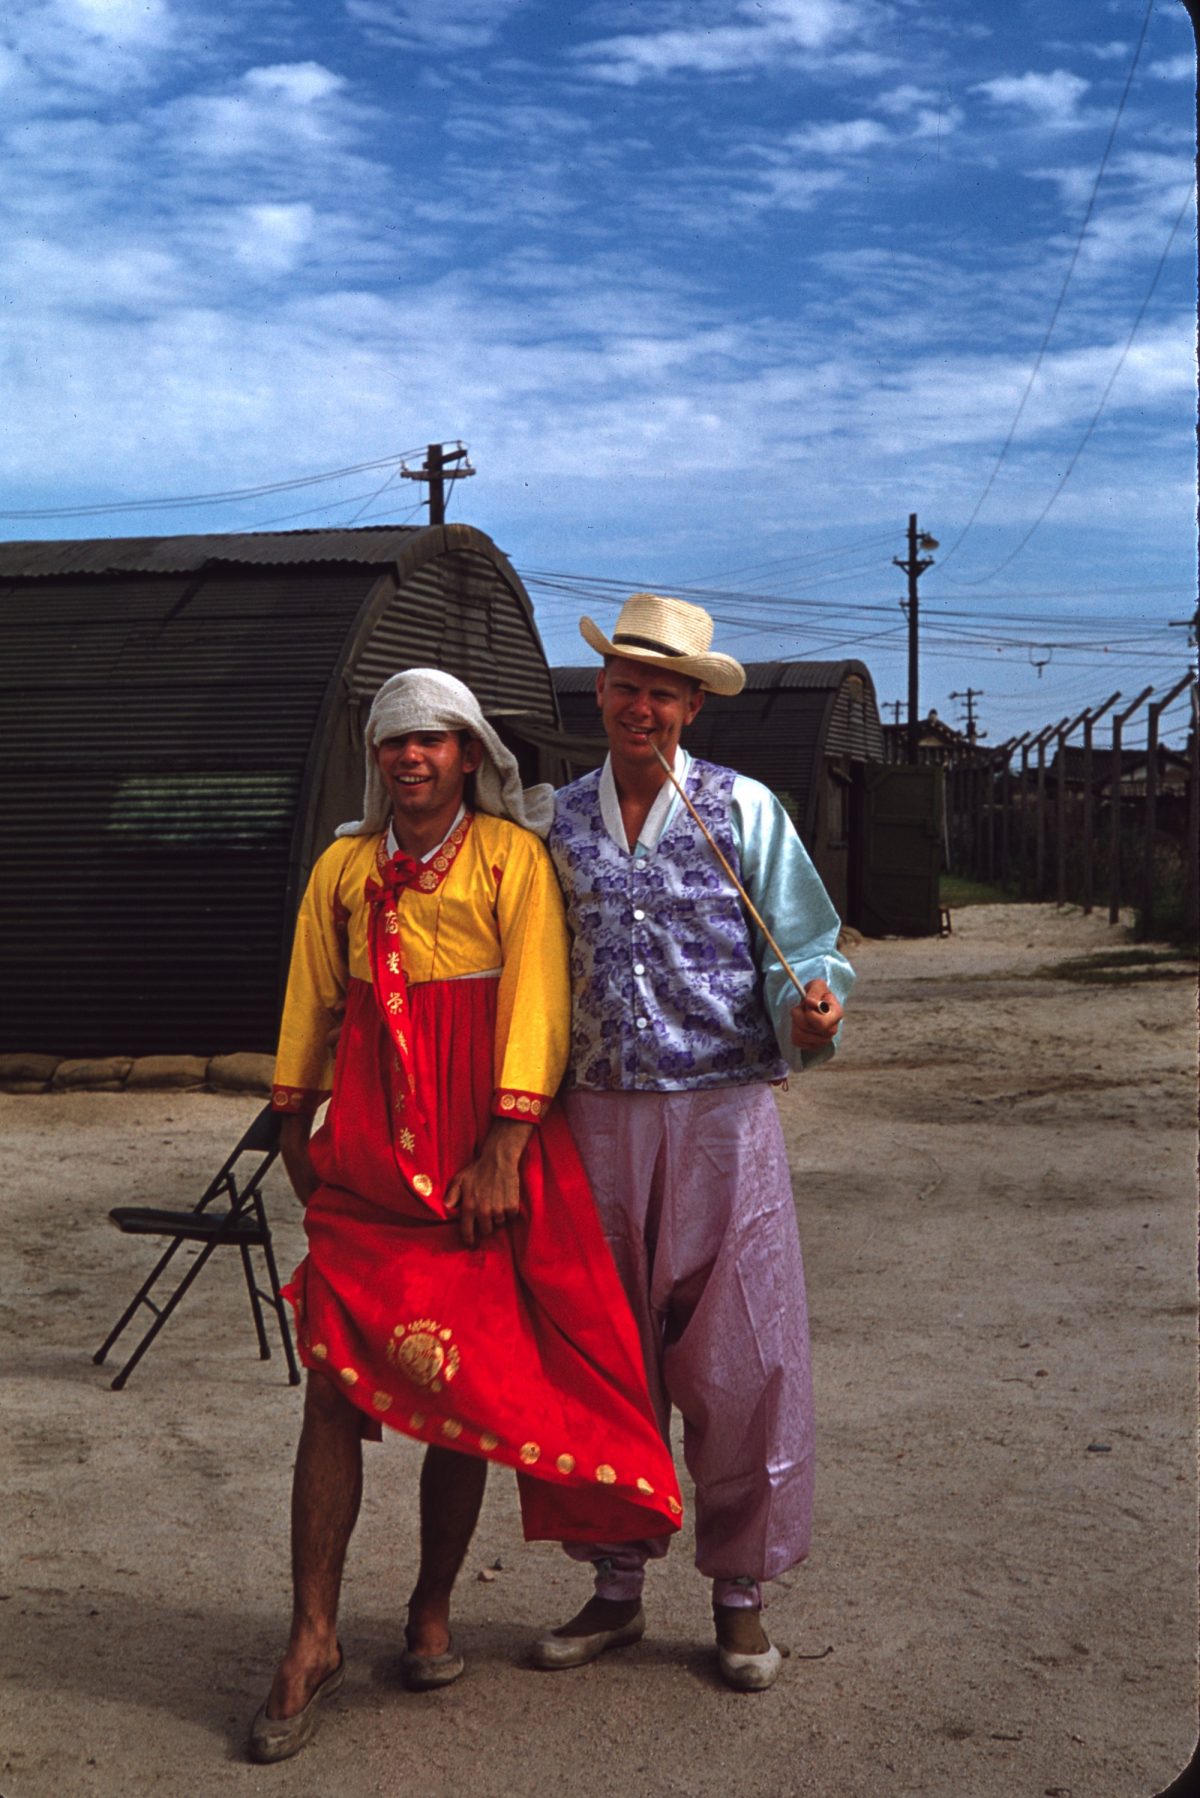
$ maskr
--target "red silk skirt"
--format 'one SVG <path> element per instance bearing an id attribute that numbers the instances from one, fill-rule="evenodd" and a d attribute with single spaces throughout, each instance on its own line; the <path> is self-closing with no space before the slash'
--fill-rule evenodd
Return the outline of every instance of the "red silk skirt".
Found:
<path id="1" fill-rule="evenodd" d="M 371 985 L 351 980 L 328 1118 L 312 1141 L 312 1160 L 322 1183 L 305 1210 L 309 1252 L 286 1291 L 296 1310 L 302 1360 L 331 1378 L 364 1415 L 364 1433 L 377 1437 L 383 1424 L 417 1439 L 511 1466 L 517 1471 L 526 1539 L 617 1541 L 658 1535 L 678 1527 L 681 1509 L 673 1463 L 659 1433 L 648 1396 L 637 1332 L 597 1219 L 591 1193 L 562 1111 L 554 1104 L 534 1131 L 520 1163 L 521 1215 L 470 1250 L 441 1202 L 449 1179 L 476 1156 L 491 1125 L 496 980 L 480 978 L 420 984 L 410 989 L 413 1082 L 408 1090 Z"/>

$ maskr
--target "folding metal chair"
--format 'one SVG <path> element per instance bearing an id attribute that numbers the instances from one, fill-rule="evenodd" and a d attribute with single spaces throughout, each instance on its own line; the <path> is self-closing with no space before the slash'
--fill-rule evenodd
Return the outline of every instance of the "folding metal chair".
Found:
<path id="1" fill-rule="evenodd" d="M 268 1105 L 259 1113 L 194 1207 L 184 1210 L 120 1206 L 109 1211 L 110 1219 L 123 1234 L 168 1238 L 170 1243 L 93 1358 L 99 1365 L 142 1305 L 152 1313 L 154 1319 L 111 1385 L 119 1391 L 210 1258 L 220 1247 L 239 1249 L 262 1360 L 271 1358 L 264 1324 L 263 1303 L 275 1309 L 291 1385 L 300 1381 L 261 1189 L 263 1179 L 279 1153 L 279 1117 Z M 163 1304 L 150 1294 L 180 1248 L 189 1242 L 200 1245 L 200 1251 Z M 269 1285 L 266 1289 L 257 1282 L 250 1254 L 252 1248 L 262 1249 Z M 215 1201 L 227 1199 L 228 1209 L 210 1210 Z"/>

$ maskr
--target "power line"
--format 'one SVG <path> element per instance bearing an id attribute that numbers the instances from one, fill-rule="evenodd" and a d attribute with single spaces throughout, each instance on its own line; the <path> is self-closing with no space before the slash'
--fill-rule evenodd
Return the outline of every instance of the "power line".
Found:
<path id="1" fill-rule="evenodd" d="M 794 555 L 754 564 L 744 565 L 695 577 L 693 585 L 702 585 L 711 581 L 768 569 L 785 567 L 798 562 L 806 566 L 816 562 L 839 558 L 882 543 L 892 543 L 895 532 L 889 531 L 837 550 L 807 554 Z"/>
<path id="2" fill-rule="evenodd" d="M 849 601 L 839 597 L 796 597 L 718 590 L 701 594 L 713 615 L 739 628 L 789 629 L 803 615 L 821 616 L 832 611 L 841 617 L 892 616 L 897 602 L 893 599 Z M 1093 612 L 1077 618 L 1057 613 L 992 610 L 937 605 L 926 610 L 931 628 L 953 628 L 953 620 L 964 620 L 963 631 L 975 628 L 990 636 L 985 626 L 1024 624 L 1043 628 L 1050 623 L 1057 632 L 1097 629 Z M 539 605 L 591 603 L 630 591 L 629 580 L 542 573 L 521 569 L 522 578 L 531 592 L 537 593 Z M 1116 613 L 1104 621 L 1111 633 L 1134 628 L 1142 637 L 1168 628 L 1167 621 L 1146 620 L 1140 613 L 1127 617 Z M 697 590 L 671 582 L 668 590 L 681 596 Z M 1177 594 L 1177 584 L 1169 583 L 1161 590 Z M 1085 603 L 1094 598 L 1094 592 L 1076 596 Z M 1093 590 L 1125 592 L 1131 589 Z"/>
<path id="3" fill-rule="evenodd" d="M 325 516 L 331 512 L 364 499 L 369 504 L 383 489 L 379 489 L 369 493 L 357 493 L 340 500 L 331 500 L 317 507 L 309 507 L 283 515 L 277 515 L 265 520 L 256 520 L 248 528 L 253 531 L 266 530 L 278 524 L 290 523 L 297 519 Z M 423 508 L 424 502 L 420 501 L 394 521 L 401 525 Z M 361 512 L 355 518 L 363 516 Z"/>
<path id="4" fill-rule="evenodd" d="M 1154 0 L 1148 0 L 1139 37 L 1118 106 L 1093 184 L 1085 213 L 1051 317 L 1032 367 L 1010 428 L 982 492 L 963 530 L 941 557 L 942 567 L 958 549 L 974 524 L 989 494 L 1014 438 L 1054 330 L 1079 257 L 1098 193 L 1142 51 L 1153 10 Z"/>
<path id="5" fill-rule="evenodd" d="M 0 510 L 0 519 L 43 519 L 100 516 L 124 513 L 194 507 L 213 504 L 238 502 L 317 485 L 386 467 L 420 451 L 416 449 L 396 452 L 382 458 L 308 476 L 236 490 L 80 506 Z"/>
<path id="6" fill-rule="evenodd" d="M 984 583 L 1006 568 L 1025 548 L 1056 502 L 1093 433 L 1119 373 L 1125 362 L 1157 286 L 1176 235 L 1195 190 L 1189 187 L 1173 224 L 1150 284 L 1131 328 L 1125 344 L 1108 380 L 1096 409 L 1077 447 L 1042 511 L 1014 549 L 987 574 L 971 579 L 963 579 L 961 584 L 973 586 Z"/>

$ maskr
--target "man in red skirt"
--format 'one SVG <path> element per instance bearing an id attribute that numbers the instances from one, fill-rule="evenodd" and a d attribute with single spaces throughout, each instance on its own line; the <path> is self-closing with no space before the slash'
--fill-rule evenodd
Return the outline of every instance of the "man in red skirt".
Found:
<path id="1" fill-rule="evenodd" d="M 566 927 L 553 867 L 531 826 L 549 824 L 550 789 L 521 790 L 516 766 L 464 685 L 437 670 L 409 670 L 384 684 L 367 719 L 365 811 L 317 861 L 298 917 L 272 1099 L 282 1113 L 282 1155 L 304 1211 L 309 1250 L 289 1289 L 308 1378 L 292 1501 L 294 1611 L 289 1643 L 250 1735 L 255 1760 L 284 1760 L 311 1740 L 320 1706 L 345 1678 L 336 1615 L 343 1567 L 362 1492 L 362 1438 L 378 1440 L 385 1425 L 427 1444 L 420 1482 L 421 1562 L 408 1607 L 403 1679 L 416 1690 L 446 1684 L 464 1670 L 450 1633 L 450 1596 L 478 1517 L 489 1460 L 517 1470 L 526 1537 L 584 1542 L 641 1538 L 677 1528 L 681 1509 L 675 1475 L 648 1397 L 636 1328 L 600 1230 L 587 1181 L 554 1098 L 567 1061 L 570 1008 Z M 344 1006 L 335 1070 L 326 1045 Z M 311 1135 L 313 1113 L 332 1092 L 326 1123 Z"/>

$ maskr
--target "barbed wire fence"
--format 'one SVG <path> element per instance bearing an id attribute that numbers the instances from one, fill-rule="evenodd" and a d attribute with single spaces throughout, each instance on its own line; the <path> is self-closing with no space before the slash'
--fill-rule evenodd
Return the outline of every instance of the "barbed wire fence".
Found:
<path id="1" fill-rule="evenodd" d="M 1118 923 L 1123 907 L 1135 907 L 1137 936 L 1186 934 L 1194 941 L 1200 928 L 1200 733 L 1197 677 L 1191 670 L 1157 700 L 1148 687 L 1123 707 L 1120 693 L 992 749 L 977 744 L 946 769 L 945 850 L 948 873 L 995 885 L 1019 899 L 1079 905 L 1087 913 L 1105 905 L 1110 923 Z M 1184 751 L 1168 750 L 1160 740 L 1160 723 L 1168 708 L 1186 706 L 1191 728 Z M 1145 748 L 1128 749 L 1128 726 L 1145 705 Z M 1095 726 L 1106 719 L 1110 741 L 1095 741 Z"/>

